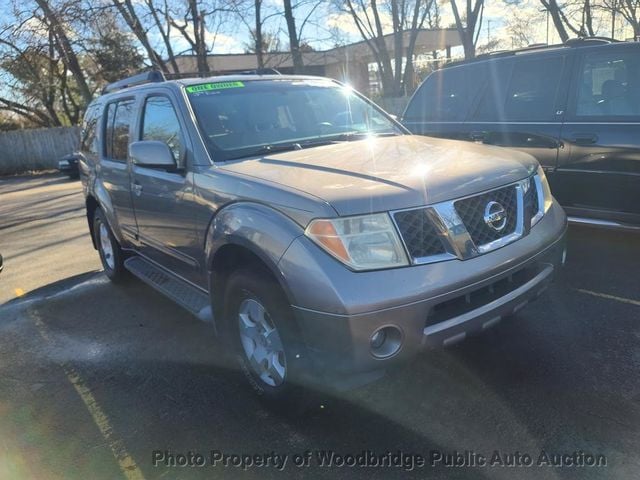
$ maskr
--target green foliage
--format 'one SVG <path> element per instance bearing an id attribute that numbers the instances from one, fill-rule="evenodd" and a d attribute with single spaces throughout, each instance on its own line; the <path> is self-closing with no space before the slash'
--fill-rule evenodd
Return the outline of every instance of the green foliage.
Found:
<path id="1" fill-rule="evenodd" d="M 107 83 L 116 81 L 140 70 L 144 64 L 144 59 L 141 53 L 137 49 L 131 37 L 124 32 L 116 29 L 107 31 L 95 40 L 92 51 L 97 67 L 97 71 L 93 80 L 99 83 Z"/>

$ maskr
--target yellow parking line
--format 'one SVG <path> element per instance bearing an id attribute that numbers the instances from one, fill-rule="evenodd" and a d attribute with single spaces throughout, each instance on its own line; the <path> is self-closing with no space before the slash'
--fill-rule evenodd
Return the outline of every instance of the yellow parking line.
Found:
<path id="1" fill-rule="evenodd" d="M 132 457 L 128 453 L 122 440 L 116 438 L 112 427 L 106 414 L 80 376 L 74 368 L 66 362 L 59 363 L 68 379 L 82 400 L 103 437 L 108 444 L 112 453 L 119 465 L 121 471 L 128 480 L 145 480 L 144 476 Z M 30 310 L 31 315 L 34 319 L 40 335 L 45 341 L 50 342 L 50 338 L 47 326 L 42 321 L 38 313 L 32 310 Z"/>
<path id="2" fill-rule="evenodd" d="M 16 296 L 19 297 L 20 297 L 26 294 L 24 290 L 20 288 L 16 288 L 14 291 Z"/>
<path id="3" fill-rule="evenodd" d="M 633 305 L 640 306 L 640 301 L 612 295 L 592 291 L 583 289 L 577 289 L 579 292 L 598 297 L 617 301 L 623 303 L 631 304 Z"/>

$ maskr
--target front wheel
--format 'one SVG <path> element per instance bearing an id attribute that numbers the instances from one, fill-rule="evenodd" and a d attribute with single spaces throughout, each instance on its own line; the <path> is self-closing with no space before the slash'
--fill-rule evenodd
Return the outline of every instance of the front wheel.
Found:
<path id="1" fill-rule="evenodd" d="M 94 220 L 94 234 L 96 244 L 105 273 L 110 280 L 115 283 L 119 282 L 126 278 L 127 273 L 124 267 L 124 254 L 118 242 L 114 236 L 101 209 L 95 211 Z"/>
<path id="2" fill-rule="evenodd" d="M 292 311 L 285 296 L 276 280 L 261 268 L 240 270 L 231 274 L 227 286 L 225 298 L 226 311 L 225 318 L 226 329 L 241 371 L 254 391 L 271 407 L 282 412 L 308 408 L 311 397 L 308 380 L 312 375 L 311 365 L 295 324 Z"/>

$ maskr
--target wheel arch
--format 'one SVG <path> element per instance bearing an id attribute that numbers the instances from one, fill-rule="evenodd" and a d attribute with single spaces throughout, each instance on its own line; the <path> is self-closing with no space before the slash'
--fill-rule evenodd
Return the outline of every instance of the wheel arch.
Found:
<path id="1" fill-rule="evenodd" d="M 119 228 L 119 223 L 116 218 L 110 196 L 104 187 L 97 182 L 94 188 L 88 193 L 85 200 L 87 220 L 94 248 L 97 248 L 93 226 L 96 209 L 101 209 L 104 214 L 111 231 L 121 245 L 124 245 L 123 237 Z"/>
<path id="2" fill-rule="evenodd" d="M 290 304 L 294 304 L 293 295 L 285 277 L 278 265 L 279 260 L 296 238 L 303 234 L 302 227 L 289 218 L 272 208 L 264 205 L 252 203 L 236 203 L 221 210 L 210 222 L 205 241 L 205 252 L 207 269 L 209 274 L 209 286 L 216 317 L 222 313 L 225 285 L 226 280 L 233 271 L 240 268 L 250 266 L 264 270 L 278 283 Z"/>

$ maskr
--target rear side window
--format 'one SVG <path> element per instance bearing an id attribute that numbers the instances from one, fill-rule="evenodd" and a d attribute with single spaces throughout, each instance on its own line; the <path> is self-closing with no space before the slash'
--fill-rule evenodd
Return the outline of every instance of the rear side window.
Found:
<path id="1" fill-rule="evenodd" d="M 522 58 L 512 62 L 488 62 L 488 81 L 473 117 L 474 120 L 491 122 L 528 121 L 551 121 L 555 119 L 557 95 L 563 71 L 564 57 L 557 56 L 536 59 Z"/>
<path id="2" fill-rule="evenodd" d="M 108 104 L 105 125 L 105 156 L 110 159 L 116 161 L 126 162 L 128 153 L 128 146 L 130 142 L 130 136 L 131 124 L 134 118 L 134 100 L 129 99 Z"/>
<path id="3" fill-rule="evenodd" d="M 83 122 L 81 136 L 81 151 L 93 155 L 98 155 L 97 136 L 97 126 L 100 110 L 100 106 L 94 105 L 88 108 Z"/>
<path id="4" fill-rule="evenodd" d="M 636 52 L 619 52 L 612 51 L 604 53 L 592 53 L 586 55 L 580 67 L 577 91 L 576 116 L 583 117 L 635 117 L 640 116 L 640 55 Z"/>
<path id="5" fill-rule="evenodd" d="M 161 141 L 167 144 L 172 152 L 176 162 L 180 162 L 182 157 L 183 145 L 183 138 L 180 125 L 174 108 L 171 102 L 167 97 L 159 96 L 148 97 L 145 103 L 142 131 L 142 140 L 152 140 Z"/>
<path id="6" fill-rule="evenodd" d="M 429 76 L 415 95 L 405 113 L 403 119 L 407 121 L 422 121 L 426 122 L 449 121 L 465 121 L 471 99 L 469 80 L 470 69 L 462 67 L 438 71 Z"/>
<path id="7" fill-rule="evenodd" d="M 550 121 L 555 118 L 556 108 L 556 98 L 562 74 L 564 57 L 554 57 L 552 58 L 542 58 L 537 60 L 515 61 L 504 108 L 506 121 Z"/>

